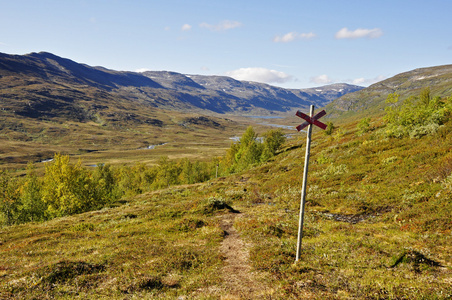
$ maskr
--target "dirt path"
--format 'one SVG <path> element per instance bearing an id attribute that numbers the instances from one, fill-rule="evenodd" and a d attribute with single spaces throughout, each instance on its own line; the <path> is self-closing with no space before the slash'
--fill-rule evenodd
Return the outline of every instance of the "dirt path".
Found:
<path id="1" fill-rule="evenodd" d="M 226 235 L 221 247 L 221 250 L 226 259 L 226 265 L 223 269 L 223 280 L 227 294 L 223 295 L 220 299 L 272 299 L 271 294 L 271 290 L 258 279 L 263 276 L 254 271 L 253 273 L 249 261 L 249 248 L 242 239 L 239 234 L 233 226 L 235 217 L 240 217 L 240 214 L 235 213 L 231 213 L 224 216 L 220 224 Z"/>

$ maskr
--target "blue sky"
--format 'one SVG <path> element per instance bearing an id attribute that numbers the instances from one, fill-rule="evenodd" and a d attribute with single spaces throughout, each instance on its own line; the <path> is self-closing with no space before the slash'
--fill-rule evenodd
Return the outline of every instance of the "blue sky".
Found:
<path id="1" fill-rule="evenodd" d="M 452 0 L 374 0 L 344 1 L 336 0 L 280 0 L 276 1 L 256 0 L 147 0 L 0 0 L 0 52 L 11 54 L 22 54 L 45 51 L 82 63 L 118 70 L 138 71 L 145 70 L 167 70 L 186 74 L 225 75 L 244 80 L 258 81 L 288 88 L 305 88 L 343 82 L 367 86 L 378 81 L 415 68 L 452 64 Z"/>

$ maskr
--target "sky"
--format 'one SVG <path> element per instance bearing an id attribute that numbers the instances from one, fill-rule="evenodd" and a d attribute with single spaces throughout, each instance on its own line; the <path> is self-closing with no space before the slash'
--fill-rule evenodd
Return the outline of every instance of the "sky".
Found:
<path id="1" fill-rule="evenodd" d="M 172 71 L 184 74 L 217 75 L 229 76 L 239 80 L 257 81 L 286 88 L 309 88 L 335 83 L 346 83 L 366 86 L 401 73 L 418 68 L 452 64 L 452 0 L 280 0 L 276 1 L 262 0 L 30 0 L 0 0 L 0 52 L 10 54 L 24 54 L 44 51 L 85 64 L 123 71 Z"/>

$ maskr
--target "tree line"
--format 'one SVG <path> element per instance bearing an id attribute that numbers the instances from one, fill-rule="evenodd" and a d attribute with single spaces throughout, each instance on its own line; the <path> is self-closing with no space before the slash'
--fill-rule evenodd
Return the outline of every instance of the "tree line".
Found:
<path id="1" fill-rule="evenodd" d="M 252 127 L 248 127 L 239 141 L 233 143 L 225 156 L 215 158 L 209 161 L 191 161 L 187 158 L 179 160 L 171 160 L 166 157 L 161 157 L 156 166 L 148 166 L 138 163 L 131 166 L 113 166 L 106 164 L 99 164 L 94 168 L 84 168 L 80 160 L 75 163 L 71 163 L 68 155 L 56 154 L 51 162 L 46 163 L 44 175 L 38 177 L 35 165 L 31 163 L 27 166 L 26 176 L 18 177 L 6 170 L 0 170 L 0 225 L 9 225 L 35 221 L 43 221 L 62 216 L 70 215 L 103 208 L 112 205 L 121 198 L 180 184 L 190 184 L 207 181 L 217 176 L 223 176 L 241 171 L 266 161 L 275 155 L 285 141 L 285 135 L 279 130 L 271 130 L 265 133 L 263 138 L 259 138 Z"/>

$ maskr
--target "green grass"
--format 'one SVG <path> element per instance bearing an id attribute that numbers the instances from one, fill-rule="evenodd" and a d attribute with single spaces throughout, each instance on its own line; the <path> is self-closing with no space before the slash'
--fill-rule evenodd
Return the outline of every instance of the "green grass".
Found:
<path id="1" fill-rule="evenodd" d="M 197 187 L 182 190 L 173 189 L 151 194 L 142 195 L 119 207 L 63 218 L 40 224 L 31 224 L 6 228 L 2 230 L 1 286 L 2 296 L 19 298 L 55 296 L 64 298 L 105 297 L 122 298 L 132 293 L 137 297 L 152 297 L 158 295 L 174 296 L 215 284 L 218 280 L 217 270 L 223 262 L 217 250 L 224 234 L 215 222 L 215 213 L 197 213 L 196 210 L 201 204 L 190 196 Z M 184 197 L 188 200 L 174 202 L 173 198 Z"/>
<path id="2" fill-rule="evenodd" d="M 223 271 L 226 259 L 220 249 L 225 234 L 221 227 L 221 219 L 237 211 L 234 225 L 249 246 L 249 262 L 254 272 L 258 272 L 273 299 L 450 299 L 452 295 L 452 255 L 451 190 L 447 180 L 452 171 L 451 136 L 438 134 L 416 139 L 402 139 L 386 138 L 381 120 L 370 121 L 370 130 L 365 133 L 358 132 L 357 122 L 343 125 L 328 136 L 318 131 L 314 132 L 311 150 L 304 235 L 300 261 L 295 263 L 298 216 L 304 157 L 305 136 L 290 140 L 282 151 L 269 162 L 239 174 L 219 178 L 206 183 L 176 187 L 127 198 L 105 209 L 39 223 L 32 223 L 0 228 L 0 298 L 34 299 L 38 298 L 85 299 L 111 298 L 218 299 L 230 295 Z"/>

